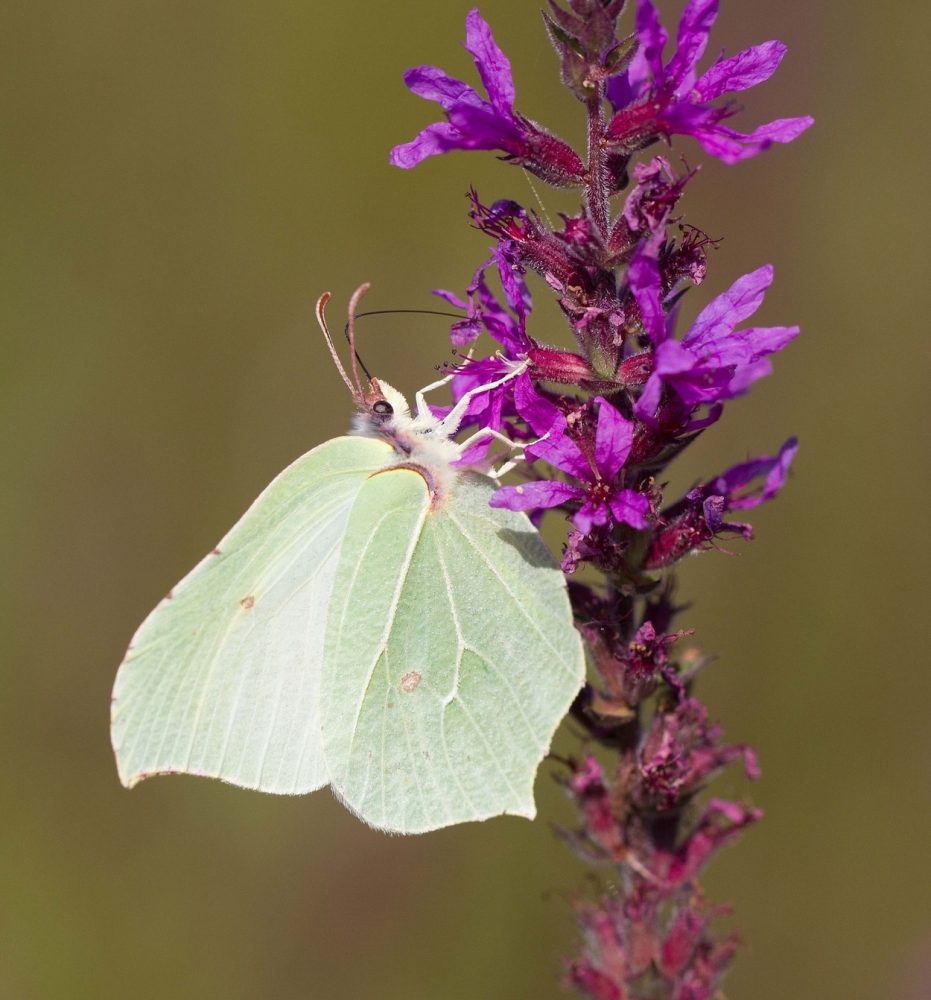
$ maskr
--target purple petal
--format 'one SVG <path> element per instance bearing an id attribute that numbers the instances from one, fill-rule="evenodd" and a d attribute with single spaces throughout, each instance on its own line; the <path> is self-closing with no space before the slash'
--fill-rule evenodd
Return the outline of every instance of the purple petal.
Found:
<path id="1" fill-rule="evenodd" d="M 468 290 L 477 297 L 483 320 L 490 333 L 495 336 L 500 332 L 499 328 L 509 328 L 513 323 L 513 319 L 508 314 L 488 285 L 485 275 L 486 264 L 474 276 L 473 283 Z"/>
<path id="2" fill-rule="evenodd" d="M 389 160 L 392 165 L 406 169 L 412 168 L 428 157 L 441 154 L 451 150 L 468 148 L 463 144 L 461 134 L 447 122 L 438 122 L 427 126 L 410 142 L 396 146 L 391 151 Z"/>
<path id="3" fill-rule="evenodd" d="M 407 70 L 404 74 L 404 82 L 414 94 L 424 99 L 438 102 L 447 111 L 456 104 L 463 101 L 474 106 L 480 106 L 485 103 L 473 88 L 464 82 L 450 76 L 441 69 L 433 66 L 420 66 Z"/>
<path id="4" fill-rule="evenodd" d="M 702 515 L 708 528 L 713 534 L 717 534 L 721 530 L 724 525 L 724 516 L 727 504 L 725 496 L 720 495 L 713 495 L 702 500 Z"/>
<path id="5" fill-rule="evenodd" d="M 693 433 L 711 426 L 719 420 L 723 412 L 723 404 L 717 403 L 711 406 L 705 416 L 688 422 L 683 429 L 683 433 Z"/>
<path id="6" fill-rule="evenodd" d="M 502 428 L 505 405 L 509 400 L 510 384 L 504 384 L 490 390 L 475 393 L 470 400 L 462 420 L 462 426 L 474 423 L 498 430 Z M 461 365 L 452 381 L 451 388 L 453 401 L 458 402 L 470 391 L 501 378 L 508 371 L 506 366 L 497 356 L 496 357 L 468 361 Z"/>
<path id="7" fill-rule="evenodd" d="M 661 397 L 663 384 L 662 379 L 658 374 L 654 373 L 650 377 L 634 407 L 634 413 L 638 418 L 651 426 L 655 425 L 655 413 Z"/>
<path id="8" fill-rule="evenodd" d="M 810 116 L 797 117 L 774 120 L 759 127 L 747 135 L 746 139 L 752 142 L 762 142 L 766 144 L 763 149 L 773 142 L 785 143 L 792 141 L 814 124 L 814 119 Z"/>
<path id="9" fill-rule="evenodd" d="M 665 234 L 663 227 L 647 239 L 639 244 L 628 268 L 628 283 L 641 312 L 641 318 L 644 328 L 654 345 L 660 344 L 666 337 L 665 316 L 662 303 L 662 285 L 657 256 Z"/>
<path id="10" fill-rule="evenodd" d="M 667 133 L 697 136 L 715 132 L 722 118 L 728 117 L 729 109 L 694 103 L 689 98 L 671 102 L 661 111 L 658 122 Z"/>
<path id="11" fill-rule="evenodd" d="M 719 398 L 733 398 L 746 392 L 750 386 L 760 379 L 769 376 L 772 372 L 772 363 L 766 358 L 744 365 L 738 366 L 729 380 L 724 391 Z"/>
<path id="12" fill-rule="evenodd" d="M 512 358 L 524 354 L 530 345 L 521 321 L 517 320 L 503 308 L 487 284 L 482 275 L 478 281 L 477 294 L 479 301 L 479 316 L 489 334 L 504 348 L 505 354 Z"/>
<path id="13" fill-rule="evenodd" d="M 498 490 L 489 501 L 490 507 L 505 508 L 515 511 L 522 511 L 559 506 L 567 501 L 579 499 L 583 494 L 581 490 L 568 484 L 554 481 L 535 481 L 516 486 L 505 486 Z"/>
<path id="14" fill-rule="evenodd" d="M 516 154 L 523 150 L 522 134 L 512 118 L 503 118 L 489 105 L 483 102 L 480 107 L 464 102 L 458 102 L 447 111 L 450 123 L 459 133 L 458 149 L 481 150 L 501 149 L 507 152 Z"/>
<path id="15" fill-rule="evenodd" d="M 516 315 L 522 320 L 532 311 L 532 302 L 530 293 L 522 274 L 507 257 L 500 244 L 493 249 L 493 255 L 497 264 L 500 278 L 507 302 Z"/>
<path id="16" fill-rule="evenodd" d="M 786 143 L 795 139 L 814 123 L 814 119 L 808 116 L 795 118 L 779 119 L 761 126 L 752 133 L 746 134 L 718 125 L 698 129 L 693 133 L 705 151 L 727 163 L 732 164 L 756 155 L 767 149 L 775 142 Z"/>
<path id="17" fill-rule="evenodd" d="M 716 338 L 731 334 L 738 323 L 755 313 L 761 304 L 766 290 L 771 285 L 773 278 L 773 269 L 771 265 L 765 265 L 755 271 L 741 277 L 725 292 L 718 296 L 700 312 L 689 332 L 684 337 L 682 343 L 695 353 L 711 350 Z"/>
<path id="18" fill-rule="evenodd" d="M 729 365 L 746 365 L 757 361 L 763 357 L 781 350 L 799 334 L 799 327 L 793 327 L 747 328 L 715 339 L 709 338 L 710 342 L 706 345 L 689 344 L 690 350 L 699 355 L 703 363 L 721 367 Z"/>
<path id="19" fill-rule="evenodd" d="M 799 445 L 797 438 L 790 438 L 782 447 L 777 455 L 776 462 L 773 467 L 767 475 L 762 492 L 762 500 L 768 500 L 775 496 L 784 486 L 787 481 L 789 470 L 797 453 Z"/>
<path id="20" fill-rule="evenodd" d="M 558 407 L 535 390 L 532 380 L 525 372 L 514 381 L 514 387 L 513 391 L 515 406 L 519 415 L 525 420 L 535 434 L 544 435 L 551 429 L 562 414 Z"/>
<path id="21" fill-rule="evenodd" d="M 444 289 L 435 289 L 431 292 L 456 308 L 467 311 L 469 307 L 467 303 L 452 292 Z"/>
<path id="22" fill-rule="evenodd" d="M 607 83 L 606 90 L 606 95 L 615 110 L 619 111 L 627 107 L 639 98 L 643 90 L 646 76 L 646 64 L 642 57 L 642 48 L 634 58 L 626 71 L 610 78 Z"/>
<path id="23" fill-rule="evenodd" d="M 655 354 L 654 370 L 657 375 L 664 377 L 679 375 L 690 371 L 696 366 L 696 359 L 692 352 L 688 350 L 681 344 L 674 340 L 668 340 L 658 347 Z"/>
<path id="24" fill-rule="evenodd" d="M 604 526 L 610 521 L 611 515 L 610 509 L 603 503 L 594 504 L 587 501 L 572 518 L 573 523 L 582 533 L 587 534 L 596 526 Z"/>
<path id="25" fill-rule="evenodd" d="M 760 820 L 762 812 L 756 809 L 750 809 L 738 804 L 712 799 L 707 804 L 696 826 L 682 845 L 678 847 L 669 864 L 664 878 L 668 885 L 681 885 L 693 878 L 718 850 L 736 837 L 743 828 Z"/>
<path id="26" fill-rule="evenodd" d="M 783 487 L 787 481 L 789 469 L 798 449 L 798 440 L 792 437 L 782 447 L 776 456 L 765 456 L 734 466 L 713 481 L 710 488 L 716 493 L 727 496 L 729 509 L 746 509 L 755 507 L 775 496 Z M 752 482 L 761 477 L 765 477 L 763 485 L 759 490 L 735 496 L 739 492 L 748 488 Z"/>
<path id="27" fill-rule="evenodd" d="M 662 53 L 668 39 L 668 35 L 661 22 L 657 11 L 651 0 L 639 0 L 636 18 L 636 33 L 640 46 L 640 54 L 645 63 L 649 68 L 655 81 L 662 81 L 664 77 L 662 58 Z"/>
<path id="28" fill-rule="evenodd" d="M 452 324 L 450 328 L 450 340 L 454 347 L 463 347 L 475 341 L 481 335 L 481 329 L 477 319 L 471 318 L 467 318 Z"/>
<path id="29" fill-rule="evenodd" d="M 594 477 L 592 470 L 577 446 L 566 434 L 566 418 L 560 413 L 544 438 L 525 448 L 525 454 L 533 460 L 542 460 L 583 481 L 591 481 Z"/>
<path id="30" fill-rule="evenodd" d="M 677 89 L 684 84 L 684 89 L 688 89 L 691 81 L 687 79 L 692 73 L 696 64 L 706 49 L 709 34 L 718 13 L 718 0 L 690 0 L 680 20 L 677 35 L 677 49 L 667 68 L 667 75 Z"/>
<path id="31" fill-rule="evenodd" d="M 515 92 L 509 59 L 496 43 L 489 25 L 484 20 L 477 9 L 472 9 L 468 14 L 466 20 L 466 38 L 465 47 L 473 57 L 475 64 L 489 97 L 491 104 L 500 115 L 506 118 L 513 118 L 513 111 Z"/>
<path id="32" fill-rule="evenodd" d="M 699 101 L 707 103 L 724 94 L 746 90 L 767 80 L 777 69 L 787 50 L 786 46 L 781 41 L 772 40 L 744 50 L 730 58 L 718 60 L 697 80 L 693 88 Z"/>
<path id="33" fill-rule="evenodd" d="M 596 432 L 595 449 L 595 460 L 597 468 L 603 479 L 612 483 L 629 456 L 633 439 L 633 424 L 627 420 L 609 403 L 602 397 L 598 396 L 595 400 L 599 407 Z"/>
<path id="34" fill-rule="evenodd" d="M 456 461 L 451 464 L 457 467 L 468 467 L 483 462 L 487 455 L 489 449 L 496 439 L 490 435 L 479 439 L 468 447 L 459 457 Z"/>
<path id="35" fill-rule="evenodd" d="M 610 507 L 615 520 L 621 523 L 625 523 L 638 530 L 643 530 L 647 528 L 648 524 L 647 518 L 650 511 L 650 506 L 648 498 L 637 491 L 625 489 L 617 492 L 610 501 Z"/>

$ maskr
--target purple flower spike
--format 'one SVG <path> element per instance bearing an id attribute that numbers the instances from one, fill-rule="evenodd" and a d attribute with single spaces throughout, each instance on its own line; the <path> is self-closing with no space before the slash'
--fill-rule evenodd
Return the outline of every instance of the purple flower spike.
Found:
<path id="1" fill-rule="evenodd" d="M 787 482 L 789 470 L 798 450 L 798 440 L 791 437 L 775 456 L 765 456 L 734 466 L 707 485 L 706 489 L 709 493 L 725 496 L 728 509 L 747 509 L 756 507 L 776 496 Z M 749 491 L 748 487 L 755 481 L 763 478 L 763 485 L 757 491 Z"/>
<path id="2" fill-rule="evenodd" d="M 701 312 L 690 330 L 681 341 L 665 339 L 666 332 L 657 319 L 647 322 L 656 312 L 656 303 L 660 294 L 658 269 L 647 267 L 649 254 L 643 254 L 644 265 L 631 277 L 631 286 L 645 319 L 645 324 L 656 346 L 653 371 L 635 407 L 635 414 L 647 423 L 654 423 L 664 384 L 669 386 L 689 411 L 701 405 L 718 403 L 742 394 L 755 381 L 772 371 L 767 356 L 784 348 L 800 332 L 798 327 L 758 327 L 736 330 L 737 325 L 757 311 L 773 278 L 773 268 L 767 265 L 739 279 L 725 292 L 716 298 Z"/>
<path id="3" fill-rule="evenodd" d="M 417 96 L 440 103 L 448 121 L 430 124 L 410 142 L 395 147 L 390 154 L 390 163 L 409 170 L 428 157 L 456 150 L 500 150 L 509 158 L 550 183 L 566 186 L 578 185 L 584 173 L 584 167 L 578 155 L 569 146 L 514 111 L 515 90 L 509 60 L 497 44 L 489 26 L 474 8 L 467 14 L 465 47 L 472 56 L 488 97 L 484 99 L 469 85 L 432 66 L 420 66 L 407 71 L 404 78 L 409 89 Z"/>
<path id="4" fill-rule="evenodd" d="M 527 512 L 536 526 L 550 509 L 570 520 L 560 559 L 576 627 L 585 646 L 591 674 L 569 710 L 585 734 L 581 755 L 567 758 L 564 784 L 582 822 L 560 833 L 582 859 L 613 868 L 612 889 L 597 902 L 576 904 L 584 939 L 579 955 L 566 965 L 566 984 L 590 1000 L 712 1000 L 739 946 L 738 936 L 713 933 L 717 918 L 729 911 L 707 902 L 698 879 L 711 858 L 763 815 L 748 804 L 717 798 L 695 801 L 726 766 L 741 762 L 749 779 L 760 773 L 751 747 L 729 742 L 695 695 L 696 679 L 711 661 L 676 622 L 687 606 L 676 601 L 676 562 L 733 536 L 751 539 L 754 528 L 737 517 L 776 496 L 786 484 L 798 443 L 790 438 L 776 454 L 751 458 L 668 498 L 669 465 L 721 416 L 726 404 L 771 371 L 771 357 L 797 336 L 799 328 L 750 326 L 774 277 L 769 264 L 744 275 L 703 307 L 689 328 L 676 329 L 687 286 L 702 285 L 719 238 L 681 215 L 682 197 L 701 164 L 675 166 L 652 145 L 686 134 L 723 162 L 732 163 L 799 136 L 812 118 L 778 119 L 744 134 L 730 127 L 736 96 L 773 76 L 787 50 L 781 41 L 768 41 L 728 57 L 706 53 L 720 0 L 686 0 L 673 45 L 652 0 L 548 0 L 543 20 L 560 60 L 561 80 L 585 113 L 587 162 L 563 142 L 517 113 L 511 66 L 476 9 L 467 16 L 466 45 L 483 86 L 476 89 L 431 66 L 412 69 L 405 78 L 412 92 L 441 106 L 446 115 L 390 155 L 401 168 L 450 150 L 494 150 L 553 185 L 580 188 L 581 205 L 557 222 L 506 197 L 485 203 L 469 190 L 469 220 L 492 246 L 463 295 L 437 289 L 436 294 L 460 311 L 450 333 L 455 349 L 469 348 L 450 381 L 454 404 L 476 387 L 464 418 L 460 464 L 490 471 L 502 435 L 515 447 L 495 458 L 520 457 L 519 483 L 491 490 L 490 507 Z M 573 342 L 546 343 L 555 316 L 532 312 L 527 281 L 554 299 Z M 483 333 L 495 341 L 491 357 L 472 347 Z M 634 25 L 617 23 L 626 10 Z M 571 575 L 585 567 L 585 583 Z"/>
<path id="5" fill-rule="evenodd" d="M 641 530 L 646 528 L 650 506 L 648 498 L 635 490 L 618 487 L 616 481 L 632 447 L 634 425 L 625 419 L 602 397 L 597 397 L 598 415 L 592 456 L 588 457 L 567 432 L 567 419 L 559 412 L 544 439 L 526 448 L 528 457 L 545 461 L 576 479 L 577 484 L 545 480 L 501 488 L 492 497 L 490 505 L 520 511 L 557 507 L 571 501 L 580 502 L 582 507 L 571 518 L 578 529 L 586 533 L 596 526 L 604 526 L 610 523 L 622 523 Z"/>
<path id="6" fill-rule="evenodd" d="M 706 49 L 709 34 L 717 14 L 718 0 L 690 0 L 682 16 L 678 30 L 676 51 L 665 66 L 662 56 L 668 37 L 651 0 L 638 0 L 636 32 L 640 50 L 625 71 L 609 80 L 607 93 L 617 113 L 608 125 L 607 138 L 619 148 L 634 151 L 659 138 L 679 134 L 694 136 L 706 152 L 730 164 L 760 153 L 774 143 L 791 142 L 814 122 L 809 116 L 775 120 L 745 134 L 720 124 L 741 109 L 735 102 L 712 103 L 722 96 L 748 89 L 767 80 L 776 70 L 787 50 L 783 43 L 773 40 L 747 49 L 730 58 L 719 58 L 705 73 L 696 78 L 696 65 Z"/>

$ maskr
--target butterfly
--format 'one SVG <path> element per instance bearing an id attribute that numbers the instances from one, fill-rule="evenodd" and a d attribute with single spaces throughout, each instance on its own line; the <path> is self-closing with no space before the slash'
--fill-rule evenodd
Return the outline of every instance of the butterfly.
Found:
<path id="1" fill-rule="evenodd" d="M 277 476 L 213 550 L 170 591 L 138 628 L 117 674 L 113 691 L 111 732 L 120 780 L 129 788 L 151 775 L 187 772 L 270 793 L 300 794 L 326 786 L 367 824 L 390 832 L 414 833 L 503 814 L 534 817 L 533 777 L 584 678 L 584 658 L 562 574 L 534 526 L 523 513 L 488 506 L 496 478 L 455 464 L 474 440 L 455 438 L 472 397 L 519 375 L 527 365 L 517 361 L 501 379 L 469 391 L 441 419 L 427 405 L 424 394 L 448 382 L 451 375 L 416 393 L 414 414 L 401 393 L 377 378 L 363 383 L 358 370 L 353 319 L 364 285 L 353 295 L 348 324 L 352 377 L 344 370 L 325 321 L 326 294 L 317 303 L 317 315 L 331 355 L 358 408 L 352 433 L 314 447 Z"/>

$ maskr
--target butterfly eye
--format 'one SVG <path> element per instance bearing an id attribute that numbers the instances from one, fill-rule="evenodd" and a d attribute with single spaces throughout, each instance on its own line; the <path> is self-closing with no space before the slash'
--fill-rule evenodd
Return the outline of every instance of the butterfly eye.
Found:
<path id="1" fill-rule="evenodd" d="M 394 411 L 390 403 L 385 400 L 378 400 L 373 404 L 372 409 L 375 414 L 382 416 L 392 415 Z"/>

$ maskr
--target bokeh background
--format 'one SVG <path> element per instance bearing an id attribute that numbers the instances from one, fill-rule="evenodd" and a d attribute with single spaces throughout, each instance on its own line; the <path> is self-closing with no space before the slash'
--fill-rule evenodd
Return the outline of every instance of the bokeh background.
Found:
<path id="1" fill-rule="evenodd" d="M 560 960 L 576 946 L 570 897 L 587 886 L 586 870 L 552 835 L 547 822 L 570 817 L 549 774 L 540 774 L 540 820 L 503 819 L 406 840 L 375 834 L 348 816 L 326 792 L 287 801 L 192 779 L 153 780 L 130 794 L 118 785 L 108 741 L 109 686 L 130 634 L 161 595 L 216 541 L 272 476 L 301 452 L 345 429 L 351 407 L 312 322 L 313 298 L 331 288 L 337 317 L 356 283 L 373 282 L 369 308 L 430 307 L 433 286 L 462 289 L 487 244 L 466 222 L 466 188 L 533 203 L 524 174 L 487 156 L 454 154 L 407 173 L 388 167 L 387 149 L 414 134 L 435 112 L 403 90 L 402 69 L 431 61 L 472 79 L 460 41 L 467 1 L 325 4 L 311 0 L 11 0 L 0 10 L 2 390 L 0 394 L 2 587 L 0 744 L 0 996 L 3 1000 L 249 998 L 511 1000 L 557 998 Z M 684 201 L 689 221 L 725 238 L 693 309 L 747 270 L 773 260 L 778 274 L 762 319 L 803 325 L 803 335 L 777 362 L 777 374 L 736 405 L 676 471 L 682 485 L 799 434 L 803 445 L 789 490 L 755 518 L 759 539 L 690 561 L 682 593 L 696 602 L 684 620 L 720 658 L 700 688 L 731 737 L 757 745 L 765 774 L 752 789 L 735 773 L 717 787 L 765 807 L 767 820 L 716 861 L 705 881 L 710 898 L 733 901 L 747 946 L 727 984 L 729 998 L 873 1000 L 931 997 L 929 674 L 926 655 L 927 337 L 920 296 L 927 236 L 924 71 L 930 16 L 919 4 L 730 2 L 712 41 L 730 50 L 774 36 L 786 39 L 791 53 L 776 79 L 748 97 L 748 120 L 812 112 L 819 125 L 795 144 L 734 168 L 708 162 Z M 482 6 L 514 64 L 521 110 L 578 143 L 580 110 L 562 91 L 534 2 L 489 0 Z M 443 319 L 391 317 L 364 321 L 366 362 L 407 391 L 427 381 L 448 352 Z M 538 283 L 540 339 L 565 335 Z M 571 204 L 543 193 L 550 210 Z"/>

